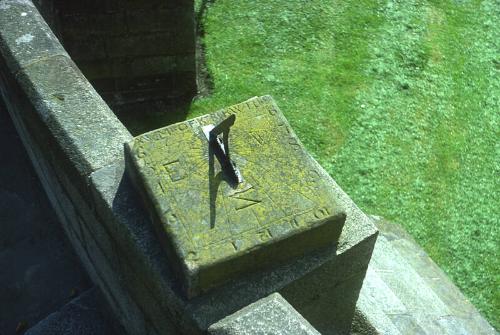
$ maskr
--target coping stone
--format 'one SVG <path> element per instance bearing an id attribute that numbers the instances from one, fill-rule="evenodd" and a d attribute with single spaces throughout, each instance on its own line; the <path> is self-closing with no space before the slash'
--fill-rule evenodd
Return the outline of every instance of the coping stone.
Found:
<path id="1" fill-rule="evenodd" d="M 17 80 L 34 107 L 39 120 L 44 123 L 57 143 L 82 176 L 87 176 L 92 172 L 107 165 L 123 156 L 123 143 L 131 139 L 131 135 L 113 113 L 70 58 L 63 56 L 55 56 L 39 62 L 34 63 L 20 71 L 17 76 Z"/>
<path id="2" fill-rule="evenodd" d="M 82 294 L 65 305 L 59 310 L 49 315 L 27 331 L 24 335 L 110 335 L 119 334 L 117 327 L 109 316 L 104 302 L 98 289 L 92 288 Z"/>
<path id="3" fill-rule="evenodd" d="M 207 332 L 211 335 L 254 335 L 258 334 L 291 335 L 319 335 L 320 333 L 316 330 L 278 293 L 274 293 L 267 297 L 259 300 L 210 326 Z"/>
<path id="4" fill-rule="evenodd" d="M 31 0 L 0 0 L 0 51 L 12 72 L 15 73 L 24 67 L 36 62 L 58 55 L 63 55 L 69 57 L 57 38 L 53 33 L 51 29 L 40 14 Z"/>

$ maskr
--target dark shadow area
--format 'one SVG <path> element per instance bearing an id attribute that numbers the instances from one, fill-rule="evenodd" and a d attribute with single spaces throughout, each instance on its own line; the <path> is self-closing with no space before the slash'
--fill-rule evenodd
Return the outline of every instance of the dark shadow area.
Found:
<path id="1" fill-rule="evenodd" d="M 142 2 L 123 2 L 112 0 L 93 0 L 82 2 L 59 0 L 40 0 L 36 5 L 45 19 L 79 68 L 121 121 L 132 134 L 136 135 L 187 119 L 192 99 L 209 96 L 213 92 L 214 84 L 206 64 L 204 39 L 205 31 L 203 20 L 209 7 L 216 0 L 203 0 L 196 9 L 192 0 L 177 2 L 169 2 L 161 0 L 153 0 Z"/>
<path id="2" fill-rule="evenodd" d="M 0 335 L 11 334 L 20 334 L 51 313 L 57 310 L 77 295 L 91 286 L 86 274 L 64 233 L 63 229 L 52 208 L 33 168 L 26 152 L 2 101 L 0 99 L 0 155 L 2 163 L 0 167 Z"/>
<path id="3" fill-rule="evenodd" d="M 121 104 L 109 105 L 120 120 L 134 136 L 159 128 L 172 124 L 186 120 L 191 103 L 191 99 L 161 99 L 150 101 L 136 102 L 125 104 Z"/>
<path id="4" fill-rule="evenodd" d="M 210 227 L 214 229 L 216 218 L 216 199 L 219 186 L 222 180 L 225 180 L 234 190 L 242 180 L 241 175 L 230 158 L 229 137 L 230 127 L 234 124 L 236 117 L 234 114 L 224 120 L 208 132 L 209 146 L 209 174 L 208 178 L 209 182 L 210 212 Z M 215 176 L 215 165 L 214 157 L 216 157 L 221 167 L 221 171 Z M 222 140 L 218 137 L 222 133 Z"/>
<path id="5" fill-rule="evenodd" d="M 141 2 L 137 1 L 93 0 L 86 1 L 42 0 L 38 6 L 44 17 L 81 71 L 131 133 L 136 135 L 186 119 L 191 100 L 198 94 L 197 81 L 196 22 L 193 0 L 177 1 L 151 0 Z"/>
<path id="6" fill-rule="evenodd" d="M 211 95 L 214 89 L 214 84 L 213 79 L 207 67 L 206 58 L 206 46 L 204 42 L 205 33 L 206 33 L 203 21 L 209 6 L 215 2 L 215 0 L 203 0 L 196 12 L 196 55 L 197 77 L 198 97 L 205 97 Z"/>
<path id="7" fill-rule="evenodd" d="M 223 179 L 223 174 L 221 170 L 215 176 L 215 155 L 211 146 L 209 146 L 209 180 L 210 214 L 210 228 L 214 228 L 216 220 L 216 203 L 219 186 Z"/>

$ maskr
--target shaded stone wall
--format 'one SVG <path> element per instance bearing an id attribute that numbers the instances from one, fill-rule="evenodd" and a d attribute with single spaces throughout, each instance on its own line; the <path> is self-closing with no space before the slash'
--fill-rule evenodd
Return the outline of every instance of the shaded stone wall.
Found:
<path id="1" fill-rule="evenodd" d="M 45 0 L 40 8 L 50 22 L 51 10 L 55 12 L 56 19 L 51 24 L 57 32 L 62 43 L 80 69 L 108 104 L 112 106 L 148 100 L 167 99 L 191 99 L 196 93 L 195 36 L 193 0 L 91 0 L 87 1 Z"/>

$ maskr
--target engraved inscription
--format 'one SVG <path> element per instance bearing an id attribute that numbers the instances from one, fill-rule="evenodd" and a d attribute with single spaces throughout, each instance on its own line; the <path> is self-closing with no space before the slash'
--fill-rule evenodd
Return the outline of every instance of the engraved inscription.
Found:
<path id="1" fill-rule="evenodd" d="M 250 188 L 241 192 L 234 194 L 230 195 L 229 197 L 235 200 L 234 203 L 234 208 L 237 210 L 241 210 L 258 204 L 262 202 L 262 201 L 254 198 L 250 193 L 253 189 L 253 187 L 250 187 Z"/>
<path id="2" fill-rule="evenodd" d="M 300 227 L 300 223 L 297 217 L 293 217 L 289 222 L 291 226 L 291 227 L 298 228 Z"/>
<path id="3" fill-rule="evenodd" d="M 315 183 L 318 182 L 319 178 L 320 178 L 320 174 L 315 170 L 313 169 L 309 169 L 307 173 L 307 179 L 306 177 L 307 182 L 311 183 Z"/>
<path id="4" fill-rule="evenodd" d="M 163 166 L 168 174 L 172 182 L 176 182 L 181 180 L 185 178 L 186 177 L 184 172 L 179 162 L 179 160 L 176 160 L 163 164 Z"/>
<path id="5" fill-rule="evenodd" d="M 314 216 L 318 219 L 322 219 L 326 217 L 330 214 L 328 209 L 324 207 L 323 207 L 316 210 L 315 209 Z"/>
<path id="6" fill-rule="evenodd" d="M 250 131 L 252 132 L 249 132 L 250 136 L 259 144 L 261 145 L 265 142 L 262 134 L 258 132 L 254 131 Z"/>
<path id="7" fill-rule="evenodd" d="M 235 251 L 237 251 L 241 248 L 242 244 L 242 241 L 240 240 L 234 240 L 236 241 L 232 241 L 231 244 Z"/>
<path id="8" fill-rule="evenodd" d="M 270 230 L 269 229 L 265 229 L 257 232 L 257 237 L 258 235 L 259 240 L 263 242 L 271 239 L 273 236 Z"/>
<path id="9" fill-rule="evenodd" d="M 162 194 L 166 194 L 166 190 L 161 180 L 159 181 L 158 182 L 159 189 L 160 189 Z"/>
<path id="10" fill-rule="evenodd" d="M 167 221 L 169 225 L 176 226 L 179 224 L 179 220 L 177 216 L 171 211 L 169 210 L 164 214 Z"/>
<path id="11" fill-rule="evenodd" d="M 297 139 L 292 137 L 290 137 L 288 143 L 293 146 L 294 146 L 295 151 L 296 150 L 300 150 L 300 147 Z"/>
<path id="12" fill-rule="evenodd" d="M 235 106 L 231 106 L 225 110 L 225 114 L 237 114 L 243 111 L 242 107 L 237 105 Z"/>
<path id="13" fill-rule="evenodd" d="M 195 261 L 199 259 L 199 258 L 198 254 L 194 251 L 189 251 L 187 255 L 187 259 L 193 261 Z"/>

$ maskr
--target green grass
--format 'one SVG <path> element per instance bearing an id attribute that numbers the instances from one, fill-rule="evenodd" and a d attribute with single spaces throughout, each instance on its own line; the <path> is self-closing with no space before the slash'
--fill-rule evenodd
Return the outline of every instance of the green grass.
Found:
<path id="1" fill-rule="evenodd" d="M 496 0 L 359 1 L 291 0 L 219 0 L 210 4 L 203 18 L 207 65 L 214 82 L 214 93 L 193 103 L 189 117 L 204 114 L 257 95 L 271 94 L 275 99 L 310 152 L 365 212 L 383 216 L 404 226 L 496 328 L 500 328 L 500 212 L 500 102 L 499 58 L 500 26 L 500 4 Z"/>

